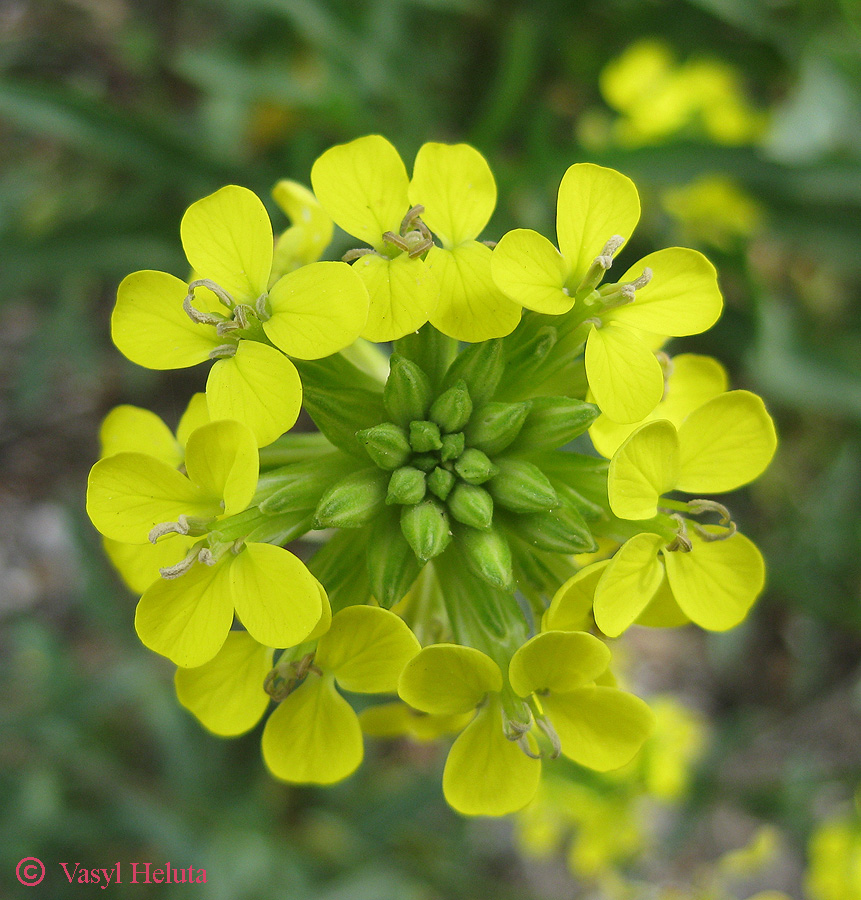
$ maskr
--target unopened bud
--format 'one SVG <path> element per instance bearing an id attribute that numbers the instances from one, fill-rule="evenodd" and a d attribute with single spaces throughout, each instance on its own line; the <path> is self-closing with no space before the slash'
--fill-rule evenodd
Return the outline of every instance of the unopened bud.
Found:
<path id="1" fill-rule="evenodd" d="M 381 517 L 373 524 L 371 535 L 367 545 L 367 561 L 371 594 L 384 608 L 390 608 L 406 594 L 419 574 L 420 566 L 410 546 L 404 538 L 399 525 L 399 513 L 393 510 Z"/>
<path id="2" fill-rule="evenodd" d="M 441 449 L 442 443 L 439 426 L 434 422 L 423 420 L 411 422 L 409 426 L 409 442 L 412 449 L 417 453 L 424 453 Z"/>
<path id="3" fill-rule="evenodd" d="M 512 559 L 510 547 L 505 537 L 497 529 L 479 530 L 467 528 L 458 532 L 458 544 L 469 566 L 475 574 L 493 586 L 502 589 L 509 589 L 513 582 Z"/>
<path id="4" fill-rule="evenodd" d="M 523 453 L 540 450 L 555 449 L 563 446 L 587 430 L 599 415 L 600 410 L 593 404 L 567 397 L 542 397 L 531 400 L 531 407 L 521 430 L 512 446 L 512 450 Z"/>
<path id="5" fill-rule="evenodd" d="M 440 459 L 445 462 L 458 459 L 464 451 L 465 445 L 465 436 L 461 431 L 454 434 L 447 434 L 442 437 L 442 447 L 440 451 Z"/>
<path id="6" fill-rule="evenodd" d="M 426 476 L 424 472 L 411 466 L 405 466 L 393 472 L 389 481 L 385 503 L 389 505 L 412 505 L 423 500 L 426 492 Z"/>
<path id="7" fill-rule="evenodd" d="M 551 511 L 518 516 L 516 520 L 516 533 L 519 538 L 538 549 L 554 553 L 564 553 L 569 554 L 594 552 L 598 547 L 587 524 L 581 515 L 571 507 L 563 505 Z"/>
<path id="8" fill-rule="evenodd" d="M 384 505 L 386 494 L 387 475 L 376 468 L 371 467 L 352 473 L 332 486 L 322 497 L 315 512 L 315 525 L 319 528 L 333 527 L 354 528 L 367 524 L 380 512 Z"/>
<path id="9" fill-rule="evenodd" d="M 441 554 L 451 541 L 449 521 L 444 508 L 437 500 L 431 499 L 404 509 L 401 517 L 401 530 L 416 556 L 421 562 L 425 562 Z"/>
<path id="10" fill-rule="evenodd" d="M 484 483 L 496 474 L 498 470 L 485 453 L 475 448 L 467 448 L 454 464 L 455 471 L 465 482 L 476 485 Z"/>
<path id="11" fill-rule="evenodd" d="M 404 428 L 408 427 L 410 422 L 424 419 L 428 412 L 432 397 L 431 386 L 428 377 L 420 367 L 407 358 L 396 353 L 391 356 L 389 375 L 383 393 L 383 403 L 391 420 Z"/>
<path id="12" fill-rule="evenodd" d="M 487 486 L 496 503 L 517 513 L 532 513 L 551 509 L 559 504 L 558 495 L 547 477 L 537 466 L 524 460 L 513 459 L 496 460 L 500 472 L 489 481 Z"/>
<path id="13" fill-rule="evenodd" d="M 446 374 L 443 385 L 447 389 L 452 387 L 462 380 L 465 382 L 473 405 L 477 408 L 489 401 L 496 391 L 504 370 L 502 340 L 496 339 L 474 344 L 458 355 Z"/>
<path id="14" fill-rule="evenodd" d="M 489 456 L 493 456 L 508 447 L 519 434 L 530 408 L 530 402 L 508 403 L 490 402 L 474 414 L 464 431 L 468 445 L 481 450 Z"/>
<path id="15" fill-rule="evenodd" d="M 491 526 L 493 517 L 493 500 L 490 494 L 484 489 L 476 485 L 460 482 L 455 486 L 448 499 L 448 508 L 454 519 L 474 529 L 485 530 Z"/>
<path id="16" fill-rule="evenodd" d="M 460 380 L 436 399 L 430 408 L 430 417 L 440 428 L 445 433 L 459 432 L 467 424 L 473 409 L 473 404 L 465 381 Z"/>
<path id="17" fill-rule="evenodd" d="M 365 447 L 370 457 L 380 468 L 391 471 L 396 469 L 405 464 L 412 454 L 410 443 L 406 433 L 403 429 L 391 422 L 387 422 L 359 432 L 355 436 Z"/>
<path id="18" fill-rule="evenodd" d="M 436 466 L 427 479 L 427 486 L 430 491 L 441 500 L 445 501 L 451 492 L 456 480 L 454 475 L 450 471 Z"/>

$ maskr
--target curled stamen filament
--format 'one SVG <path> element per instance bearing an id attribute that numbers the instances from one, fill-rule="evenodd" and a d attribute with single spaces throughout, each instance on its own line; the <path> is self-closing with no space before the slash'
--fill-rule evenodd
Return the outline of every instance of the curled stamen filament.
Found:
<path id="1" fill-rule="evenodd" d="M 188 287 L 188 297 L 193 298 L 195 289 L 199 287 L 203 287 L 213 292 L 218 298 L 221 303 L 228 309 L 232 311 L 235 305 L 235 302 L 228 292 L 210 279 L 199 279 L 190 283 Z"/>

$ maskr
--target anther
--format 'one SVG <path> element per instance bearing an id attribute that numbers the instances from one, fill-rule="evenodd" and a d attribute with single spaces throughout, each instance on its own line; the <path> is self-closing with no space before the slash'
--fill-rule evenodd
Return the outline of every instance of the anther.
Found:
<path id="1" fill-rule="evenodd" d="M 208 567 L 214 566 L 218 561 L 211 549 L 205 547 L 200 549 L 197 555 L 197 560 Z"/>
<path id="2" fill-rule="evenodd" d="M 557 759 L 561 753 L 561 741 L 557 733 L 548 719 L 543 716 L 538 716 L 535 720 L 539 728 L 551 742 L 552 750 L 550 759 Z"/>
<path id="3" fill-rule="evenodd" d="M 218 316 L 208 313 L 204 313 L 198 310 L 192 305 L 193 293 L 190 292 L 183 300 L 183 309 L 192 321 L 197 324 L 220 325 L 224 320 Z"/>
<path id="4" fill-rule="evenodd" d="M 706 542 L 712 542 L 726 540 L 734 535 L 737 530 L 736 523 L 732 520 L 731 515 L 727 507 L 716 501 L 704 499 L 695 499 L 688 502 L 688 508 L 692 514 L 697 515 L 707 512 L 716 512 L 720 517 L 719 524 L 724 527 L 725 531 L 711 532 L 698 523 L 692 523 L 697 534 Z"/>
<path id="5" fill-rule="evenodd" d="M 230 358 L 236 355 L 238 345 L 237 341 L 220 345 L 211 350 L 208 355 L 210 359 L 217 359 Z"/>
<path id="6" fill-rule="evenodd" d="M 381 255 L 375 250 L 371 248 L 356 248 L 347 251 L 342 257 L 342 261 L 349 263 L 354 261 L 363 256 L 370 254 Z"/>
<path id="7" fill-rule="evenodd" d="M 263 322 L 268 321 L 272 315 L 272 309 L 268 299 L 268 295 L 264 292 L 256 300 L 254 308 L 258 318 Z"/>
<path id="8" fill-rule="evenodd" d="M 612 265 L 613 259 L 615 254 L 625 242 L 625 238 L 619 235 L 613 235 L 605 244 L 600 255 L 595 258 L 575 291 L 575 295 L 587 294 L 594 290 L 601 281 L 605 273 Z"/>
<path id="9" fill-rule="evenodd" d="M 156 525 L 149 531 L 148 538 L 151 544 L 155 544 L 159 538 L 169 534 L 175 533 L 181 535 L 188 535 L 189 529 L 187 520 L 184 515 L 180 515 L 177 522 L 167 522 Z"/>
<path id="10" fill-rule="evenodd" d="M 199 279 L 190 283 L 188 287 L 189 296 L 193 297 L 194 291 L 197 287 L 203 287 L 213 292 L 227 309 L 233 310 L 235 303 L 230 294 L 210 279 Z"/>
<path id="11" fill-rule="evenodd" d="M 401 235 L 414 227 L 416 222 L 425 210 L 424 206 L 420 204 L 414 206 L 407 212 L 402 221 L 400 228 Z"/>
<path id="12" fill-rule="evenodd" d="M 541 759 L 541 754 L 533 752 L 529 744 L 528 734 L 524 732 L 517 740 L 518 745 L 524 754 L 531 759 Z"/>
<path id="13" fill-rule="evenodd" d="M 159 569 L 161 577 L 167 580 L 173 580 L 185 574 L 194 564 L 198 558 L 198 553 L 196 549 L 192 548 L 184 559 L 172 566 Z"/>
<path id="14" fill-rule="evenodd" d="M 678 530 L 674 539 L 671 543 L 667 545 L 666 550 L 670 552 L 691 552 L 693 548 L 692 543 L 687 533 L 687 527 L 685 519 L 679 513 L 674 513 L 670 516 L 678 523 Z"/>

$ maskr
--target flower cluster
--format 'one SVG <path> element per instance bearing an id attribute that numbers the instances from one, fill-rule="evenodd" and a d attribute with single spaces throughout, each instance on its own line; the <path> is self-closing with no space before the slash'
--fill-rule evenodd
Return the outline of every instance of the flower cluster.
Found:
<path id="1" fill-rule="evenodd" d="M 212 362 L 205 393 L 193 396 L 176 432 L 147 410 L 126 406 L 111 411 L 102 428 L 102 456 L 90 474 L 86 507 L 113 563 L 140 598 L 134 624 L 144 645 L 175 662 L 178 700 L 216 735 L 242 734 L 271 710 L 262 732 L 263 758 L 275 777 L 293 783 L 331 783 L 347 777 L 362 761 L 363 735 L 435 737 L 456 733 L 442 780 L 448 802 L 465 815 L 503 815 L 529 804 L 550 761 L 561 756 L 598 772 L 621 768 L 633 758 L 652 730 L 654 717 L 647 703 L 616 685 L 606 642 L 634 624 L 728 629 L 742 620 L 764 585 L 763 558 L 714 496 L 753 481 L 768 464 L 777 444 L 771 418 L 755 394 L 728 390 L 724 371 L 714 359 L 662 352 L 666 339 L 701 332 L 717 320 L 723 304 L 713 266 L 697 251 L 674 247 L 647 255 L 614 281 L 606 277 L 637 223 L 641 206 L 633 183 L 618 172 L 590 164 L 573 165 L 562 178 L 557 213 L 557 246 L 536 232 L 517 228 L 491 245 L 479 240 L 496 204 L 496 185 L 485 159 L 468 145 L 425 144 L 409 174 L 393 146 L 372 135 L 325 151 L 311 171 L 312 192 L 296 182 L 280 181 L 272 196 L 293 223 L 276 238 L 263 202 L 244 187 L 228 186 L 190 206 L 179 228 L 191 271 L 187 281 L 154 270 L 134 273 L 122 282 L 112 320 L 114 341 L 130 360 L 157 370 Z M 322 261 L 336 225 L 360 242 L 339 261 Z M 358 714 L 340 691 L 397 696 Z M 305 562 L 286 547 L 305 534 L 320 548 Z M 291 432 L 303 405 L 318 431 Z"/>

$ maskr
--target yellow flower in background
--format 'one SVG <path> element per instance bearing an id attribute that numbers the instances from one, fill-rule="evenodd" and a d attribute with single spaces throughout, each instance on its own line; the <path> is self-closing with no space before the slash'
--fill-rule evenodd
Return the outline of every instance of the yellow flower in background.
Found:
<path id="1" fill-rule="evenodd" d="M 765 216 L 761 206 L 732 179 L 722 175 L 706 175 L 686 185 L 667 189 L 660 195 L 663 208 L 680 223 L 683 233 L 690 239 L 708 243 L 724 251 L 729 251 L 739 242 L 749 238 L 761 228 Z"/>
<path id="2" fill-rule="evenodd" d="M 302 184 L 288 179 L 282 179 L 273 188 L 272 197 L 292 223 L 277 239 L 274 251 L 270 284 L 274 284 L 281 276 L 303 266 L 318 261 L 332 241 L 334 224 L 312 192 Z"/>
<path id="3" fill-rule="evenodd" d="M 188 261 L 198 277 L 188 285 L 167 272 L 141 271 L 127 276 L 121 284 L 111 322 L 114 343 L 131 361 L 152 369 L 186 368 L 211 359 L 215 361 L 207 381 L 206 395 L 210 418 L 239 420 L 254 432 L 261 447 L 272 442 L 295 423 L 301 403 L 301 386 L 297 371 L 286 355 L 310 360 L 330 355 L 353 342 L 366 324 L 368 300 L 364 285 L 345 263 L 315 262 L 288 273 L 269 286 L 273 260 L 273 234 L 267 211 L 255 193 L 232 184 L 191 205 L 181 221 L 181 237 Z"/>
<path id="4" fill-rule="evenodd" d="M 357 250 L 347 254 L 371 294 L 371 309 L 363 336 L 376 342 L 401 338 L 429 321 L 443 333 L 458 339 L 473 342 L 509 334 L 520 319 L 520 307 L 506 298 L 492 283 L 489 267 L 490 249 L 476 240 L 492 214 L 496 201 L 496 184 L 485 159 L 469 145 L 424 144 L 417 155 L 412 180 L 395 148 L 380 135 L 370 135 L 327 150 L 314 164 L 311 175 L 314 192 L 325 210 L 345 232 L 370 245 L 371 250 Z M 441 239 L 442 247 L 434 245 L 431 231 Z"/>
<path id="5" fill-rule="evenodd" d="M 808 844 L 809 866 L 805 882 L 805 887 L 812 900 L 856 900 L 861 894 L 861 820 L 857 814 L 824 821 L 814 832 Z"/>

